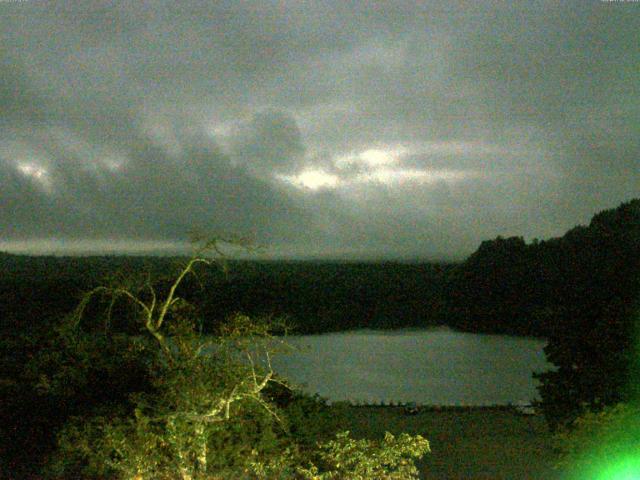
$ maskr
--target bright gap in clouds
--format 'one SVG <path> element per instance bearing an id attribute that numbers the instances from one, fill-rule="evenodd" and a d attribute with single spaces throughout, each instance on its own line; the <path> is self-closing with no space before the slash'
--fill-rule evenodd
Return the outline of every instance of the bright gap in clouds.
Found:
<path id="1" fill-rule="evenodd" d="M 400 146 L 393 148 L 374 148 L 339 156 L 334 159 L 334 166 L 344 174 L 339 176 L 317 169 L 310 169 L 296 175 L 278 176 L 278 178 L 298 188 L 316 190 L 323 188 L 336 188 L 367 184 L 400 185 L 406 183 L 426 184 L 441 181 L 459 181 L 472 176 L 471 172 L 448 169 L 426 170 L 404 167 L 398 164 L 402 156 L 412 153 L 408 148 Z M 350 172 L 350 166 L 357 166 L 357 172 Z M 459 144 L 454 146 L 459 149 Z"/>
<path id="2" fill-rule="evenodd" d="M 44 167 L 32 162 L 18 162 L 16 166 L 17 170 L 23 175 L 33 180 L 43 189 L 47 192 L 50 192 L 52 187 L 51 181 L 49 177 L 48 170 Z"/>
<path id="3" fill-rule="evenodd" d="M 338 177 L 327 173 L 321 170 L 307 170 L 298 175 L 290 176 L 278 176 L 283 180 L 299 188 L 304 188 L 314 190 L 322 188 L 333 188 L 337 187 L 340 181 Z"/>
<path id="4" fill-rule="evenodd" d="M 411 169 L 399 169 L 381 168 L 369 173 L 356 176 L 356 181 L 360 183 L 371 182 L 376 182 L 384 184 L 399 184 L 407 182 L 411 182 L 424 184 L 439 181 L 454 181 L 463 179 L 470 176 L 467 172 L 451 170 L 438 170 L 430 171 Z"/>
<path id="5" fill-rule="evenodd" d="M 335 188 L 366 184 L 400 185 L 404 183 L 411 183 L 427 184 L 439 181 L 459 181 L 471 176 L 469 172 L 450 170 L 440 170 L 430 171 L 411 169 L 380 168 L 349 178 L 342 179 L 338 177 L 319 170 L 308 170 L 298 175 L 290 176 L 279 176 L 280 179 L 298 188 L 316 190 L 323 188 Z"/>
<path id="6" fill-rule="evenodd" d="M 372 168 L 379 167 L 392 164 L 397 162 L 399 157 L 400 156 L 408 152 L 406 148 L 400 147 L 399 148 L 387 149 L 369 149 L 355 154 L 351 154 L 338 157 L 335 161 L 335 165 L 339 168 L 354 164 L 360 164 Z"/>
<path id="7" fill-rule="evenodd" d="M 34 178 L 40 180 L 46 175 L 46 171 L 44 168 L 37 166 L 33 164 L 25 163 L 19 163 L 17 169 L 23 174 Z"/>

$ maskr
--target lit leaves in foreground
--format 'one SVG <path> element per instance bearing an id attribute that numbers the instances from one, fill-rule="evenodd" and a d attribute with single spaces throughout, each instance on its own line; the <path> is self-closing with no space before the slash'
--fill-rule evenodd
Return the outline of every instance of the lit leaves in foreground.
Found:
<path id="1" fill-rule="evenodd" d="M 284 342 L 272 335 L 273 323 L 257 321 L 240 314 L 233 315 L 213 336 L 202 336 L 197 328 L 196 312 L 178 292 L 183 279 L 197 267 L 210 266 L 212 261 L 196 255 L 188 261 L 173 281 L 160 290 L 148 279 L 140 286 L 124 283 L 96 288 L 89 292 L 81 304 L 75 322 L 66 325 L 80 329 L 86 320 L 81 317 L 94 296 L 105 302 L 111 316 L 115 302 L 125 301 L 136 309 L 138 330 L 145 339 L 141 364 L 147 366 L 150 388 L 132 391 L 126 402 L 99 404 L 88 414 L 71 419 L 58 435 L 58 453 L 50 464 L 49 473 L 56 478 L 172 479 L 193 480 L 218 479 L 302 479 L 306 480 L 361 479 L 406 480 L 418 477 L 414 461 L 429 451 L 429 443 L 420 436 L 386 434 L 384 441 L 354 440 L 345 431 L 330 441 L 323 429 L 305 427 L 302 422 L 322 423 L 327 406 L 299 394 L 291 395 L 289 404 L 275 402 L 273 386 L 290 390 L 286 382 L 277 376 L 271 367 L 271 356 L 282 351 Z M 118 362 L 118 348 L 102 350 L 111 353 L 102 362 Z M 316 442 L 295 432 L 318 431 Z M 132 346 L 140 343 L 140 335 L 130 335 Z M 90 388 L 107 389 L 113 386 L 93 383 Z M 126 347 L 127 341 L 121 344 L 130 353 L 139 350 Z M 102 335 L 103 342 L 117 337 Z"/>

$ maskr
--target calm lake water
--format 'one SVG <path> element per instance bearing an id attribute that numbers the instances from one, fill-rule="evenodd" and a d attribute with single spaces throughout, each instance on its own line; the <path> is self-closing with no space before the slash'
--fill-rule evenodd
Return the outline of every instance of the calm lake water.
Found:
<path id="1" fill-rule="evenodd" d="M 538 398 L 531 372 L 549 370 L 551 366 L 543 354 L 544 340 L 496 335 L 483 335 L 455 332 L 447 329 L 384 331 L 361 330 L 341 333 L 289 337 L 287 341 L 298 349 L 294 353 L 277 357 L 273 362 L 275 370 L 310 393 L 317 393 L 332 401 L 347 400 L 365 402 L 416 402 L 420 404 L 457 405 L 481 405 L 529 403 L 533 398 Z"/>

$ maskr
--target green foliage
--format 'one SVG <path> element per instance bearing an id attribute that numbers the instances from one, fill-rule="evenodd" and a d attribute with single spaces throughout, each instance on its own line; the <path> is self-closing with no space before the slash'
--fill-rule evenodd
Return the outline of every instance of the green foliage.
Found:
<path id="1" fill-rule="evenodd" d="M 48 336 L 40 339 L 41 351 L 26 364 L 23 375 L 33 383 L 41 394 L 64 398 L 68 401 L 97 393 L 96 384 L 110 387 L 109 395 L 113 400 L 119 395 L 127 395 L 131 393 L 130 386 L 136 383 L 140 388 L 148 382 L 147 364 L 153 352 L 147 339 L 119 334 L 107 334 L 100 332 L 89 332 L 76 328 L 72 319 L 67 318 L 54 327 Z"/>
<path id="2" fill-rule="evenodd" d="M 170 357 L 159 344 L 157 354 L 148 365 L 152 388 L 146 392 L 138 392 L 130 397 L 131 408 L 93 417 L 88 423 L 85 418 L 79 418 L 63 430 L 59 438 L 60 450 L 49 473 L 64 472 L 66 476 L 83 466 L 82 475 L 99 477 L 108 473 L 116 478 L 130 478 L 138 474 L 145 478 L 200 478 L 209 471 L 221 472 L 241 467 L 252 449 L 257 449 L 264 454 L 274 451 L 279 446 L 282 429 L 276 409 L 260 395 L 260 391 L 271 379 L 271 373 L 258 367 L 259 344 L 266 331 L 261 325 L 250 331 L 246 318 L 240 318 L 229 324 L 226 336 L 206 341 L 195 334 L 171 337 Z M 74 446 L 91 444 L 91 449 L 81 449 Z M 246 357 L 248 361 L 241 361 L 239 357 Z"/>
<path id="3" fill-rule="evenodd" d="M 318 443 L 316 450 L 304 452 L 303 456 L 299 450 L 286 449 L 279 455 L 269 457 L 266 461 L 253 460 L 248 471 L 257 478 L 264 479 L 327 480 L 340 480 L 344 479 L 357 480 L 410 480 L 418 478 L 419 473 L 414 462 L 430 451 L 429 442 L 419 435 L 413 436 L 404 433 L 397 437 L 387 432 L 383 441 L 350 438 L 349 431 L 337 433 L 333 439 Z"/>
<path id="4" fill-rule="evenodd" d="M 83 300 L 74 317 L 55 331 L 57 345 L 34 362 L 32 375 L 44 392 L 68 398 L 81 391 L 102 391 L 87 408 L 70 418 L 58 435 L 57 450 L 51 457 L 45 473 L 52 478 L 177 479 L 184 480 L 254 478 L 362 478 L 413 479 L 416 471 L 412 460 L 428 452 L 428 443 L 420 437 L 389 436 L 381 443 L 350 439 L 346 433 L 327 441 L 337 427 L 324 400 L 295 392 L 271 369 L 271 356 L 287 349 L 286 344 L 272 335 L 274 323 L 236 314 L 219 327 L 216 335 L 204 336 L 199 332 L 195 309 L 179 293 L 180 284 L 197 264 L 211 264 L 206 258 L 193 257 L 171 283 L 158 292 L 147 277 L 142 285 L 123 283 L 94 288 Z M 87 324 L 86 314 L 95 298 L 106 303 L 109 318 L 118 302 L 128 302 L 137 313 L 137 327 L 142 335 L 98 333 Z M 143 372 L 142 387 L 117 385 L 117 371 L 130 362 Z M 120 393 L 117 401 L 105 398 L 112 387 Z"/>
<path id="5" fill-rule="evenodd" d="M 311 396 L 297 391 L 293 391 L 292 399 L 283 409 L 288 433 L 296 444 L 304 448 L 312 448 L 316 443 L 330 439 L 344 425 L 347 413 L 347 405 L 334 404 L 329 406 L 326 400 L 317 395 Z"/>
<path id="6" fill-rule="evenodd" d="M 316 456 L 317 465 L 298 469 L 303 478 L 309 480 L 327 480 L 347 478 L 357 480 L 377 479 L 384 480 L 405 480 L 418 478 L 418 471 L 413 460 L 418 459 L 430 451 L 429 442 L 419 435 L 413 436 L 402 434 L 397 437 L 387 432 L 383 441 L 377 442 L 365 439 L 356 440 L 349 437 L 349 432 L 343 432 L 336 435 L 336 439 L 319 445 L 319 450 Z"/>

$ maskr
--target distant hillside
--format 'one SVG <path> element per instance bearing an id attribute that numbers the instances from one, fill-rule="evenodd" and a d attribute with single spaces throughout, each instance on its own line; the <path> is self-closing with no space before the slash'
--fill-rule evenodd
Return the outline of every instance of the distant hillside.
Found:
<path id="1" fill-rule="evenodd" d="M 571 324 L 576 316 L 597 318 L 619 315 L 640 296 L 640 200 L 634 200 L 595 215 L 588 226 L 577 226 L 561 237 L 527 244 L 522 237 L 499 238 L 482 242 L 477 251 L 460 264 L 281 261 L 230 261 L 229 276 L 215 270 L 202 276 L 203 285 L 192 279 L 186 282 L 182 294 L 198 302 L 205 325 L 212 325 L 231 313 L 239 311 L 252 315 L 285 316 L 295 325 L 299 334 L 366 327 L 389 328 L 443 324 L 468 331 L 549 337 Z M 75 306 L 81 292 L 103 281 L 105 277 L 121 271 L 134 276 L 149 271 L 156 276 L 168 274 L 181 258 L 122 256 L 62 257 L 13 255 L 0 252 L 0 323 L 5 324 L 8 318 L 32 321 L 52 315 L 59 315 Z"/>
<path id="2" fill-rule="evenodd" d="M 217 269 L 201 274 L 199 280 L 189 277 L 180 293 L 198 304 L 205 328 L 210 328 L 227 316 L 237 311 L 256 316 L 286 317 L 298 333 L 311 333 L 359 328 L 389 328 L 441 324 L 442 288 L 446 274 L 453 266 L 448 264 L 281 261 L 230 261 L 227 276 Z M 135 276 L 150 271 L 154 278 L 166 277 L 184 258 L 108 256 L 78 257 L 28 256 L 1 254 L 0 261 L 0 323 L 7 323 L 8 318 L 30 322 L 47 317 L 64 314 L 76 305 L 82 292 L 104 282 L 105 278 L 117 272 Z"/>

